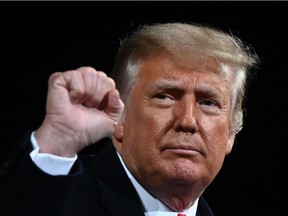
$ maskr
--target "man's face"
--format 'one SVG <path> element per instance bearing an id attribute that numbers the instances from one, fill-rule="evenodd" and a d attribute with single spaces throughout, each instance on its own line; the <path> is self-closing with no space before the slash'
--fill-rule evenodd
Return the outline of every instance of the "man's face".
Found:
<path id="1" fill-rule="evenodd" d="M 168 188 L 177 185 L 198 185 L 200 194 L 213 179 L 221 168 L 225 155 L 231 151 L 235 134 L 229 130 L 230 108 L 230 80 L 220 75 L 218 65 L 212 61 L 191 64 L 187 67 L 181 67 L 163 56 L 158 56 L 147 60 L 143 63 L 126 105 L 123 117 L 115 131 L 116 147 L 128 168 L 138 181 L 153 193 L 155 188 Z"/>

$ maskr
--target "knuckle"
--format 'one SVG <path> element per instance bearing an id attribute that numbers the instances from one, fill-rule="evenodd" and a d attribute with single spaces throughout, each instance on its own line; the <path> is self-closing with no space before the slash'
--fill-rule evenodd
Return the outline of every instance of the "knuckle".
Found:
<path id="1" fill-rule="evenodd" d="M 98 70 L 97 75 L 99 79 L 104 79 L 102 80 L 107 79 L 107 77 L 106 73 L 102 72 L 103 71 L 99 71 Z"/>
<path id="2" fill-rule="evenodd" d="M 115 82 L 112 78 L 108 77 L 108 84 L 113 88 L 115 88 L 116 85 Z"/>
<path id="3" fill-rule="evenodd" d="M 84 73 L 96 73 L 96 71 L 93 67 L 89 66 L 84 66 L 86 67 L 81 67 L 76 70 L 79 71 L 80 71 Z"/>

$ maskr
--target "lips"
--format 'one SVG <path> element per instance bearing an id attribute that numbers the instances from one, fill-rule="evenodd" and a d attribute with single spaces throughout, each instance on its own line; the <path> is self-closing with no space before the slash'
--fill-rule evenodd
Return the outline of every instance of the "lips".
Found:
<path id="1" fill-rule="evenodd" d="M 182 155 L 186 155 L 187 156 L 192 155 L 199 154 L 199 153 L 203 155 L 203 153 L 202 149 L 194 147 L 193 145 L 189 144 L 188 144 L 170 143 L 166 145 L 160 150 L 163 152 L 169 152 Z"/>

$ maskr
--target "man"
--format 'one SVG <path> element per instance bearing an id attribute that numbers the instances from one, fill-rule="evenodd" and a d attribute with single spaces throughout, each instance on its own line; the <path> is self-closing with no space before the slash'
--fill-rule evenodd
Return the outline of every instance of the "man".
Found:
<path id="1" fill-rule="evenodd" d="M 116 59 L 112 74 L 113 80 L 104 73 L 89 67 L 82 67 L 75 70 L 54 73 L 50 76 L 45 119 L 40 127 L 21 141 L 18 147 L 19 154 L 10 158 L 5 181 L 1 189 L 1 211 L 6 215 L 163 215 L 185 214 L 189 216 L 214 215 L 201 195 L 213 180 L 221 168 L 226 155 L 231 152 L 236 134 L 242 128 L 242 103 L 248 69 L 255 65 L 257 58 L 237 39 L 218 30 L 202 26 L 178 23 L 168 23 L 145 26 L 139 29 L 130 37 L 123 40 Z M 85 156 L 77 154 L 86 147 L 101 140 L 106 137 L 111 137 L 100 150 Z"/>

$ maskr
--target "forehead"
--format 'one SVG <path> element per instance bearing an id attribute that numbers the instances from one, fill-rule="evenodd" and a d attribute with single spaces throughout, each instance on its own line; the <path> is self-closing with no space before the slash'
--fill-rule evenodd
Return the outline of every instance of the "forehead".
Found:
<path id="1" fill-rule="evenodd" d="M 167 56 L 163 55 L 158 55 L 146 59 L 140 63 L 139 71 L 138 76 L 138 80 L 145 80 L 147 81 L 157 79 L 179 81 L 184 80 L 188 82 L 196 78 L 201 80 L 201 79 L 213 81 L 213 80 L 217 81 L 221 80 L 222 81 L 227 81 L 228 76 L 226 70 L 224 70 L 220 63 L 216 59 L 210 58 L 196 58 L 195 60 L 187 61 L 175 61 Z"/>

